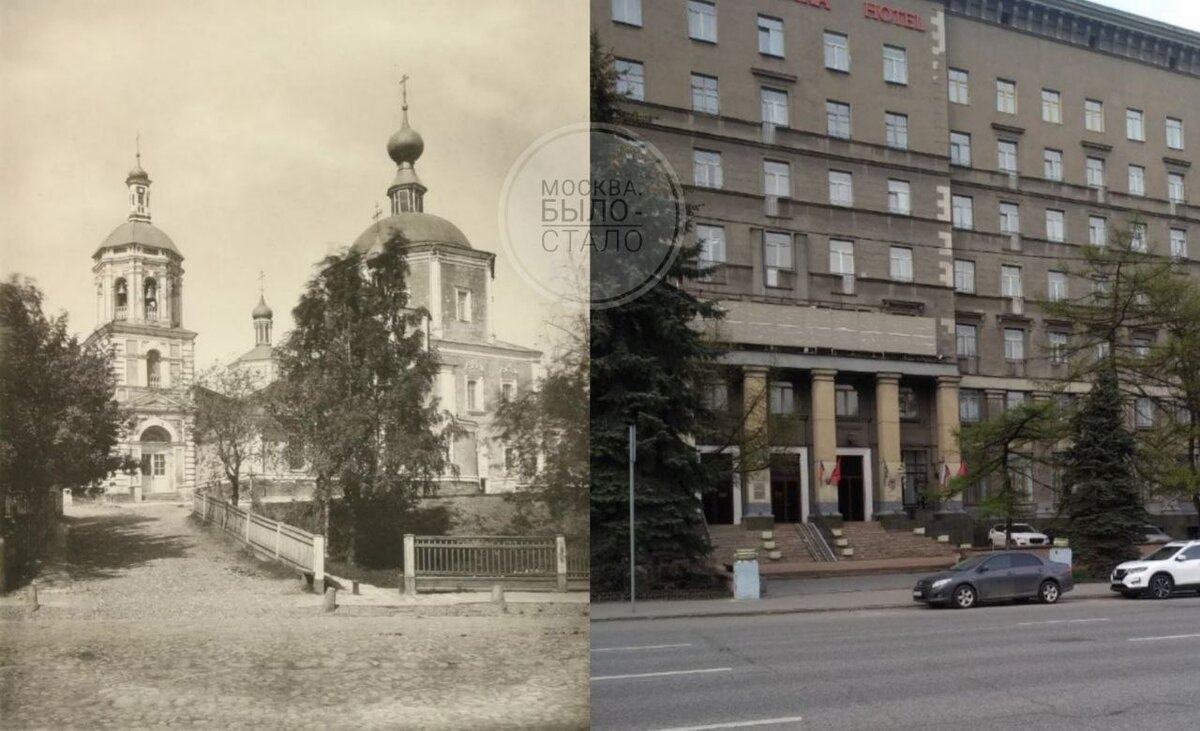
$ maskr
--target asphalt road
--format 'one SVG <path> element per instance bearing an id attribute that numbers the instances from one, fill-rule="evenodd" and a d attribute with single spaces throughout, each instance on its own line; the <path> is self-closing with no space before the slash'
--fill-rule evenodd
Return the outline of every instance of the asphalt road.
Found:
<path id="1" fill-rule="evenodd" d="M 1053 607 L 1037 604 L 984 606 L 966 611 L 928 608 L 790 615 L 592 623 L 591 632 L 591 718 L 594 729 L 903 729 L 908 728 L 1061 729 L 1197 728 L 1200 714 L 1200 598 L 1193 594 L 1161 602 L 1112 598 L 1063 601 Z"/>

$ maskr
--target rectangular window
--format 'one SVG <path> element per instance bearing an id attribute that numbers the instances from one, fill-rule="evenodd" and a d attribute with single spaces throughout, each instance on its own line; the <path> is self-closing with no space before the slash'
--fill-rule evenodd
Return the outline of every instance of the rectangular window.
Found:
<path id="1" fill-rule="evenodd" d="M 1181 150 L 1184 149 L 1183 132 L 1183 121 L 1180 119 L 1167 117 L 1166 120 L 1166 143 L 1169 149 Z"/>
<path id="2" fill-rule="evenodd" d="M 1170 241 L 1171 257 L 1178 259 L 1186 259 L 1188 255 L 1187 246 L 1187 233 L 1185 229 L 1172 228 L 1170 231 Z"/>
<path id="3" fill-rule="evenodd" d="M 851 131 L 850 105 L 843 103 L 828 100 L 826 104 L 827 122 L 827 132 L 829 136 L 845 139 L 849 139 Z"/>
<path id="4" fill-rule="evenodd" d="M 830 240 L 829 245 L 830 257 L 829 270 L 831 274 L 851 275 L 855 274 L 854 250 L 853 242 L 841 240 Z"/>
<path id="5" fill-rule="evenodd" d="M 774 196 L 787 199 L 791 195 L 790 182 L 790 168 L 788 163 L 768 160 L 764 160 L 763 166 L 764 174 L 764 194 L 768 196 Z"/>
<path id="6" fill-rule="evenodd" d="M 978 329 L 976 325 L 959 323 L 956 326 L 956 356 L 961 358 L 977 356 L 977 347 Z"/>
<path id="7" fill-rule="evenodd" d="M 693 153 L 694 169 L 694 184 L 699 187 L 714 188 L 720 189 L 723 184 L 721 154 L 717 152 L 695 149 Z"/>
<path id="8" fill-rule="evenodd" d="M 1062 120 L 1061 109 L 1061 96 L 1059 92 L 1046 89 L 1042 89 L 1042 115 L 1043 121 L 1056 124 L 1061 124 Z"/>
<path id="9" fill-rule="evenodd" d="M 902 282 L 913 282 L 913 252 L 911 248 L 894 246 L 890 248 L 890 276 L 892 280 Z"/>
<path id="10" fill-rule="evenodd" d="M 1133 350 L 1136 358 L 1143 359 L 1149 357 L 1152 344 L 1152 338 L 1145 336 L 1137 336 L 1132 339 Z"/>
<path id="11" fill-rule="evenodd" d="M 788 127 L 789 121 L 788 92 L 764 87 L 761 91 L 762 122 L 781 127 Z"/>
<path id="12" fill-rule="evenodd" d="M 999 204 L 1000 222 L 1000 232 L 1006 234 L 1020 234 L 1020 224 L 1019 205 L 1014 203 L 1002 202 Z"/>
<path id="13" fill-rule="evenodd" d="M 888 204 L 889 212 L 893 214 L 904 215 L 910 215 L 911 211 L 910 192 L 910 185 L 908 181 L 889 179 L 888 184 Z"/>
<path id="14" fill-rule="evenodd" d="M 915 390 L 910 387 L 905 386 L 898 389 L 898 410 L 901 418 L 911 420 L 919 419 L 920 415 L 919 402 Z"/>
<path id="15" fill-rule="evenodd" d="M 713 4 L 696 0 L 688 0 L 688 25 L 690 38 L 713 43 L 717 43 L 717 27 L 716 10 Z"/>
<path id="16" fill-rule="evenodd" d="M 468 379 L 466 382 L 466 392 L 467 410 L 473 412 L 481 410 L 481 401 L 480 396 L 479 381 L 475 379 Z"/>
<path id="17" fill-rule="evenodd" d="M 1127 107 L 1126 114 L 1127 139 L 1137 141 L 1145 141 L 1144 116 L 1143 111 Z"/>
<path id="18" fill-rule="evenodd" d="M 1085 128 L 1089 131 L 1104 133 L 1103 102 L 1098 100 L 1086 99 L 1084 104 L 1085 112 Z"/>
<path id="19" fill-rule="evenodd" d="M 1135 426 L 1139 429 L 1151 429 L 1154 425 L 1154 418 L 1153 403 L 1151 399 L 1147 397 L 1140 397 L 1135 400 Z"/>
<path id="20" fill-rule="evenodd" d="M 1066 362 L 1067 352 L 1069 337 L 1067 333 L 1059 331 L 1048 331 L 1048 347 L 1050 355 L 1050 362 L 1053 364 L 1062 364 Z"/>
<path id="21" fill-rule="evenodd" d="M 1130 195 L 1137 196 L 1145 196 L 1145 171 L 1144 167 L 1134 165 L 1130 165 L 1128 169 L 1128 191 Z"/>
<path id="22" fill-rule="evenodd" d="M 1067 299 L 1067 278 L 1066 273 L 1058 271 L 1048 271 L 1047 295 L 1047 299 L 1055 302 Z"/>
<path id="23" fill-rule="evenodd" d="M 790 234 L 779 232 L 765 232 L 764 237 L 764 264 L 767 274 L 767 286 L 777 286 L 779 280 L 778 271 L 792 271 L 794 267 L 793 262 L 793 242 Z"/>
<path id="24" fill-rule="evenodd" d="M 514 400 L 516 393 L 516 383 L 512 381 L 504 381 L 501 385 L 501 397 L 503 401 L 508 402 Z"/>
<path id="25" fill-rule="evenodd" d="M 853 195 L 852 174 L 848 172 L 830 170 L 829 173 L 829 200 L 832 205 L 845 206 L 853 206 Z"/>
<path id="26" fill-rule="evenodd" d="M 1061 181 L 1063 176 L 1062 153 L 1061 151 L 1048 148 L 1044 150 L 1044 177 L 1048 180 Z"/>
<path id="27" fill-rule="evenodd" d="M 952 165 L 967 167 L 971 167 L 971 158 L 970 135 L 965 133 L 950 132 L 950 160 Z"/>
<path id="28" fill-rule="evenodd" d="M 1104 179 L 1104 160 L 1100 158 L 1088 157 L 1086 161 L 1086 182 L 1089 187 L 1098 188 L 1103 188 L 1105 184 Z"/>
<path id="29" fill-rule="evenodd" d="M 845 385 L 837 385 L 835 388 L 835 416 L 840 417 L 857 418 L 859 415 L 859 401 L 857 392 L 853 386 Z"/>
<path id="30" fill-rule="evenodd" d="M 905 49 L 893 46 L 884 45 L 883 52 L 884 80 L 889 83 L 902 84 L 907 85 L 907 65 Z"/>
<path id="31" fill-rule="evenodd" d="M 1023 329 L 1009 328 L 1004 328 L 1004 353 L 1006 361 L 1019 362 L 1025 359 L 1024 349 L 1025 339 L 1025 333 Z"/>
<path id="32" fill-rule="evenodd" d="M 907 115 L 888 112 L 885 115 L 885 134 L 887 146 L 895 148 L 904 149 L 908 149 L 908 119 Z"/>
<path id="33" fill-rule="evenodd" d="M 952 196 L 952 224 L 954 228 L 965 229 L 973 229 L 973 198 L 965 196 Z"/>
<path id="34" fill-rule="evenodd" d="M 783 22 L 775 18 L 759 15 L 758 22 L 759 50 L 761 54 L 783 58 L 784 54 Z"/>
<path id="35" fill-rule="evenodd" d="M 615 92 L 632 100 L 644 101 L 644 68 L 642 63 L 635 61 L 620 59 L 616 59 L 614 63 L 616 80 Z"/>
<path id="36" fill-rule="evenodd" d="M 1089 244 L 1098 248 L 1107 246 L 1107 241 L 1106 218 L 1098 216 L 1089 216 Z"/>
<path id="37" fill-rule="evenodd" d="M 640 27 L 642 24 L 642 15 L 641 0 L 612 0 L 612 21 Z"/>
<path id="38" fill-rule="evenodd" d="M 954 262 L 954 287 L 956 292 L 972 294 L 975 293 L 975 265 L 973 261 L 957 259 Z"/>
<path id="39" fill-rule="evenodd" d="M 1021 278 L 1021 270 L 1020 266 L 1005 265 L 1001 265 L 1001 296 L 1011 298 L 1016 298 L 1023 297 L 1023 290 Z"/>
<path id="40" fill-rule="evenodd" d="M 1184 175 L 1177 173 L 1168 173 L 1168 198 L 1171 202 L 1180 203 L 1184 203 L 1186 198 L 1185 191 Z"/>
<path id="41" fill-rule="evenodd" d="M 836 33 L 824 32 L 824 58 L 825 68 L 845 72 L 850 72 L 850 55 L 847 35 Z"/>
<path id="42" fill-rule="evenodd" d="M 996 110 L 1001 113 L 1016 114 L 1017 103 L 1016 102 L 1016 86 L 1015 82 L 1001 79 L 996 79 Z"/>
<path id="43" fill-rule="evenodd" d="M 708 384 L 705 400 L 708 407 L 714 412 L 720 413 L 726 411 L 728 404 L 728 384 L 721 382 L 717 382 Z"/>
<path id="44" fill-rule="evenodd" d="M 1064 241 L 1065 237 L 1065 211 L 1049 209 L 1046 212 L 1046 237 L 1049 241 L 1058 242 Z"/>
<path id="45" fill-rule="evenodd" d="M 166 455 L 162 454 L 152 454 L 153 466 L 153 476 L 165 476 L 166 472 Z"/>
<path id="46" fill-rule="evenodd" d="M 1147 225 L 1143 223 L 1130 223 L 1130 251 L 1146 253 L 1148 249 L 1147 230 Z"/>
<path id="47" fill-rule="evenodd" d="M 701 113 L 718 114 L 719 110 L 718 80 L 714 77 L 692 73 L 691 78 L 691 86 L 693 110 Z"/>
<path id="48" fill-rule="evenodd" d="M 980 421 L 980 395 L 978 390 L 974 389 L 960 389 L 959 394 L 959 400 L 960 422 L 967 423 L 976 423 Z"/>
<path id="49" fill-rule="evenodd" d="M 710 266 L 726 262 L 726 252 L 725 231 L 724 227 L 702 224 L 697 224 L 696 229 L 696 236 L 701 248 L 699 257 L 702 263 Z"/>
<path id="50" fill-rule="evenodd" d="M 776 415 L 789 415 L 793 413 L 795 409 L 794 388 L 792 384 L 787 382 L 772 382 L 770 385 L 770 413 Z"/>
<path id="51" fill-rule="evenodd" d="M 949 102 L 966 105 L 969 104 L 969 75 L 967 71 L 950 68 L 948 74 L 949 96 Z"/>
<path id="52" fill-rule="evenodd" d="M 1017 172 L 1018 167 L 1017 156 L 1017 142 L 1001 140 L 997 144 L 997 169 L 1002 172 Z"/>
<path id="53" fill-rule="evenodd" d="M 1005 391 L 1005 411 L 1007 411 L 1019 408 L 1027 403 L 1026 393 L 1022 391 Z"/>
<path id="54" fill-rule="evenodd" d="M 465 322 L 471 322 L 473 318 L 471 295 L 471 290 L 458 288 L 456 291 L 456 317 L 458 321 Z"/>

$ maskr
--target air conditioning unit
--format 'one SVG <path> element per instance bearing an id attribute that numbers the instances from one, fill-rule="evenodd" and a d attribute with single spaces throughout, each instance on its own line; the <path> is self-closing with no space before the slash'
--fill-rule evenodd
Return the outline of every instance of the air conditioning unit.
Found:
<path id="1" fill-rule="evenodd" d="M 1019 316 L 1024 314 L 1024 297 L 1011 297 L 1009 301 L 1009 314 Z"/>
<path id="2" fill-rule="evenodd" d="M 855 294 L 855 276 L 852 272 L 851 274 L 842 274 L 842 294 L 852 295 Z"/>
<path id="3" fill-rule="evenodd" d="M 768 216 L 779 216 L 779 200 L 778 196 L 771 195 L 767 195 L 764 200 L 764 213 Z"/>
<path id="4" fill-rule="evenodd" d="M 776 135 L 776 125 L 770 122 L 763 121 L 761 126 L 762 132 L 762 142 L 766 144 L 774 144 Z"/>

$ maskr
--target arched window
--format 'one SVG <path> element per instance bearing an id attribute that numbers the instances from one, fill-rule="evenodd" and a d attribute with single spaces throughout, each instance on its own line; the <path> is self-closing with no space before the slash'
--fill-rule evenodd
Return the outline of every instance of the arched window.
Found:
<path id="1" fill-rule="evenodd" d="M 146 428 L 140 437 L 140 441 L 146 443 L 169 443 L 171 439 L 169 432 L 161 426 L 154 425 Z"/>
<path id="2" fill-rule="evenodd" d="M 118 278 L 114 284 L 114 293 L 115 297 L 114 310 L 114 319 L 121 320 L 125 320 L 127 315 L 128 295 L 128 288 L 125 278 Z"/>
<path id="3" fill-rule="evenodd" d="M 158 290 L 156 280 L 152 278 L 147 278 L 144 283 L 144 296 L 145 310 L 144 317 L 148 320 L 152 320 L 157 319 L 158 306 L 157 308 Z"/>
<path id="4" fill-rule="evenodd" d="M 147 354 L 147 360 L 146 364 L 147 370 L 147 384 L 149 388 L 161 388 L 160 363 L 161 357 L 159 351 L 155 350 L 150 350 Z"/>

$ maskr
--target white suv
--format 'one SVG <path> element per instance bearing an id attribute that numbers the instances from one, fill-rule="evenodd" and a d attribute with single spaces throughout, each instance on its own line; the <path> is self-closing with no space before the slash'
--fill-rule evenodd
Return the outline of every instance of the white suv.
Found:
<path id="1" fill-rule="evenodd" d="M 1047 535 L 1024 523 L 1012 523 L 1011 536 L 1012 546 L 1017 547 L 1040 546 L 1048 546 L 1051 542 Z M 993 547 L 1005 547 L 1005 524 L 1000 523 L 993 526 L 989 533 L 989 539 Z"/>
<path id="2" fill-rule="evenodd" d="M 1173 592 L 1182 589 L 1200 590 L 1200 541 L 1175 541 L 1167 544 L 1140 560 L 1121 563 L 1113 571 L 1110 580 L 1110 588 L 1129 598 L 1147 594 L 1156 599 L 1167 599 Z"/>

